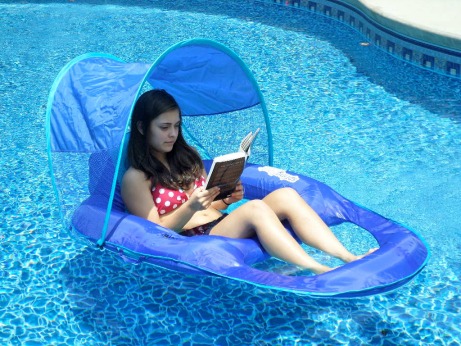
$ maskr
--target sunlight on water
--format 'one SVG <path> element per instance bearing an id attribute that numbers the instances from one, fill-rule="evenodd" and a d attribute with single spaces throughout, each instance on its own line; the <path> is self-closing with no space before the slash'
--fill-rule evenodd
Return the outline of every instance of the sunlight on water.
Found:
<path id="1" fill-rule="evenodd" d="M 64 344 L 131 345 L 196 343 L 225 345 L 322 344 L 372 345 L 391 344 L 459 344 L 461 315 L 460 285 L 461 269 L 460 193 L 461 179 L 461 82 L 444 78 L 394 60 L 371 46 L 361 46 L 362 37 L 347 27 L 323 17 L 245 1 L 131 1 L 131 6 L 119 1 L 75 1 L 1 1 L 0 34 L 0 120 L 2 168 L 0 175 L 1 220 L 0 337 L 2 344 Z M 152 62 L 172 44 L 195 37 L 207 37 L 230 47 L 247 63 L 260 84 L 269 109 L 274 134 L 275 166 L 311 176 L 326 183 L 348 198 L 412 228 L 425 238 L 434 253 L 429 264 L 415 280 L 398 291 L 381 296 L 346 300 L 318 300 L 264 289 L 216 277 L 195 277 L 143 265 L 135 266 L 125 263 L 107 251 L 96 250 L 62 230 L 49 177 L 44 130 L 46 103 L 50 86 L 61 68 L 75 56 L 94 51 L 110 53 L 126 61 Z M 352 236 L 348 228 L 339 227 L 334 230 L 348 246 L 360 252 L 373 239 Z"/>

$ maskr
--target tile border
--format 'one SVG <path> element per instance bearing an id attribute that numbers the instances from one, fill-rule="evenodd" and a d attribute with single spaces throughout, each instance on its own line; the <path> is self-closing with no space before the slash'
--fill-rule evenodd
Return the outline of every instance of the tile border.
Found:
<path id="1" fill-rule="evenodd" d="M 356 30 L 369 42 L 388 54 L 394 57 L 424 69 L 451 77 L 461 79 L 461 51 L 459 51 L 418 40 L 396 32 L 389 28 L 383 26 L 372 19 L 359 9 L 343 1 L 337 0 L 255 0 L 255 2 L 268 3 L 316 13 L 336 20 Z"/>

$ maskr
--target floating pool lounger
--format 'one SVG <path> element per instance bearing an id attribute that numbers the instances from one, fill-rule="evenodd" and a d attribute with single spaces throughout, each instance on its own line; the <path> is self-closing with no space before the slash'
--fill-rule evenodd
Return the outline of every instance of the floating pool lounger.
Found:
<path id="1" fill-rule="evenodd" d="M 430 256 L 428 246 L 417 233 L 345 198 L 326 185 L 309 177 L 272 167 L 272 140 L 269 119 L 263 97 L 253 75 L 236 54 L 214 41 L 195 39 L 174 45 L 160 56 L 154 64 L 126 63 L 110 55 L 92 53 L 78 57 L 65 66 L 56 79 L 51 90 L 47 110 L 47 142 L 51 174 L 62 219 L 66 228 L 75 231 L 95 245 L 117 253 L 126 260 L 135 263 L 144 262 L 192 275 L 215 275 L 264 287 L 316 297 L 356 297 L 385 293 L 406 284 L 424 268 Z M 233 239 L 217 236 L 184 237 L 170 230 L 126 212 L 120 193 L 120 179 L 125 169 L 125 154 L 129 131 L 129 121 L 135 102 L 146 86 L 165 89 L 177 99 L 184 116 L 222 115 L 259 106 L 264 116 L 267 154 L 267 164 L 253 163 L 248 165 L 242 176 L 246 199 L 259 199 L 281 187 L 292 187 L 303 197 L 329 226 L 350 222 L 368 231 L 378 241 L 379 249 L 366 257 L 320 275 L 293 276 L 257 269 L 257 264 L 270 258 L 256 238 L 246 239 Z M 211 160 L 205 160 L 205 166 L 209 167 Z"/>

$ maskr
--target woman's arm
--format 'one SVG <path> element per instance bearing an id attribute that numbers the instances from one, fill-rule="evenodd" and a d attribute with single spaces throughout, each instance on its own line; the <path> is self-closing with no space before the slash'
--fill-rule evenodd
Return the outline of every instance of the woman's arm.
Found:
<path id="1" fill-rule="evenodd" d="M 244 195 L 244 189 L 242 183 L 239 181 L 233 193 L 228 197 L 221 200 L 214 201 L 211 206 L 216 209 L 221 210 L 225 209 L 230 205 L 243 199 Z"/>
<path id="2" fill-rule="evenodd" d="M 242 184 L 240 180 L 239 180 L 233 193 L 228 197 L 221 200 L 216 200 L 211 203 L 211 207 L 212 207 L 217 210 L 223 210 L 227 209 L 228 206 L 243 199 L 244 195 L 244 189 Z M 206 170 L 203 170 L 202 175 L 203 177 L 207 178 L 207 174 Z"/>
<path id="3" fill-rule="evenodd" d="M 163 226 L 174 230 L 180 232 L 197 211 L 205 209 L 210 206 L 211 202 L 219 192 L 219 189 L 212 189 L 205 191 L 195 191 L 187 201 L 175 210 L 167 214 L 160 216 L 153 200 L 151 192 L 151 183 L 142 171 L 137 170 L 133 168 L 129 168 L 123 177 L 121 193 L 125 204 L 129 212 L 133 214 Z"/>

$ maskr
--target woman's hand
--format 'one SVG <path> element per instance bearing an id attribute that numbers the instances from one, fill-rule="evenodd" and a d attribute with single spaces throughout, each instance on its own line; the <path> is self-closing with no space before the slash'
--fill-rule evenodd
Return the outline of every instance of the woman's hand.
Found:
<path id="1" fill-rule="evenodd" d="M 240 180 L 237 184 L 235 189 L 233 193 L 228 197 L 224 199 L 223 200 L 225 204 L 229 205 L 233 203 L 237 202 L 243 199 L 244 197 L 244 189 L 242 184 Z"/>
<path id="2" fill-rule="evenodd" d="M 204 210 L 210 207 L 212 203 L 219 193 L 220 191 L 219 187 L 214 187 L 210 189 L 206 190 L 202 187 L 203 188 L 198 188 L 194 190 L 190 197 L 188 201 L 189 201 L 191 208 L 197 211 Z"/>

